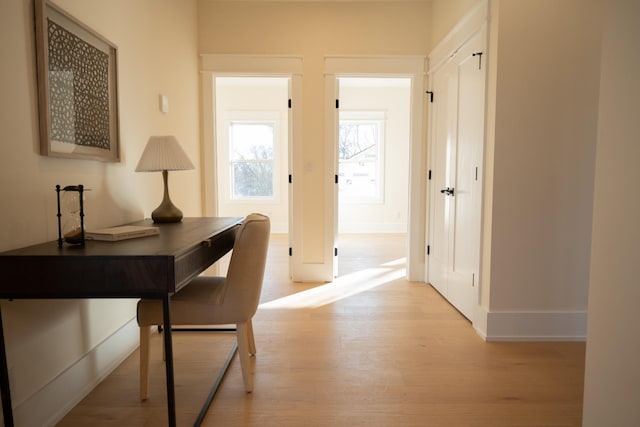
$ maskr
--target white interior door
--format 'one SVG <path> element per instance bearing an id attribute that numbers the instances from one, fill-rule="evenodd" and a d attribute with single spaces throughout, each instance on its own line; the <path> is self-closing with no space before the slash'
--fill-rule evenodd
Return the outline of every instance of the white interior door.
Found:
<path id="1" fill-rule="evenodd" d="M 453 58 L 432 76 L 433 89 L 436 99 L 432 114 L 432 131 L 430 237 L 430 252 L 428 260 L 428 281 L 440 292 L 467 318 L 472 319 L 477 302 L 477 281 L 479 270 L 481 177 L 482 149 L 484 142 L 484 63 L 482 65 L 483 31 L 464 45 Z"/>
<path id="2" fill-rule="evenodd" d="M 431 112 L 431 164 L 430 199 L 430 207 L 429 216 L 430 220 L 429 235 L 428 265 L 427 279 L 440 293 L 446 296 L 448 292 L 449 226 L 451 205 L 452 199 L 440 192 L 450 185 L 451 177 L 450 168 L 449 139 L 455 137 L 455 114 L 457 91 L 455 69 L 449 65 L 432 76 L 432 92 L 437 93 L 437 101 L 433 104 Z"/>

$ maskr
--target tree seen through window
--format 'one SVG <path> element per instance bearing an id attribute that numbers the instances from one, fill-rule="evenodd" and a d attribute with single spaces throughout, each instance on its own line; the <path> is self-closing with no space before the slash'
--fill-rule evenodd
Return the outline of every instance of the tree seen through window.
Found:
<path id="1" fill-rule="evenodd" d="M 381 196 L 381 168 L 382 120 L 358 119 L 341 119 L 339 123 L 339 142 L 338 146 L 339 168 L 339 195 L 343 200 L 360 201 L 372 201 L 379 200 Z"/>
<path id="2" fill-rule="evenodd" d="M 274 196 L 273 174 L 274 152 L 274 123 L 238 122 L 232 122 L 229 128 L 231 188 L 231 194 L 233 199 L 250 198 L 269 198 Z"/>

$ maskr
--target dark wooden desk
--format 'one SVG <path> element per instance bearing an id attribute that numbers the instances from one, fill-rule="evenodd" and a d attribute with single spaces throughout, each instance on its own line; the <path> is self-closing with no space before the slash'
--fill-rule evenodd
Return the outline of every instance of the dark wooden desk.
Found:
<path id="1" fill-rule="evenodd" d="M 138 298 L 142 297 L 162 299 L 164 310 L 164 340 L 166 356 L 167 405 L 170 426 L 175 426 L 176 422 L 169 296 L 183 286 L 232 249 L 237 226 L 243 218 L 184 218 L 181 223 L 167 224 L 153 224 L 151 220 L 136 222 L 131 225 L 154 225 L 160 227 L 160 235 L 113 242 L 87 241 L 84 247 L 63 245 L 60 249 L 54 241 L 0 253 L 0 299 L 126 298 Z M 14 426 L 2 322 L 0 313 L 0 388 L 5 426 Z"/>

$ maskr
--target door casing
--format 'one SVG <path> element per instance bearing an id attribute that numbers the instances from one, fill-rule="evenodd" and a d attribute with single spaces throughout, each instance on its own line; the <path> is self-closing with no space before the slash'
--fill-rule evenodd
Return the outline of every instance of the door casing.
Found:
<path id="1" fill-rule="evenodd" d="M 328 139 L 325 149 L 325 165 L 332 165 L 331 174 L 325 181 L 325 260 L 330 260 L 325 270 L 327 276 L 326 280 L 332 280 L 337 269 L 336 246 L 338 231 L 338 186 L 333 178 L 338 174 L 337 143 L 338 116 L 335 103 L 338 98 L 338 77 L 407 77 L 412 79 L 411 96 L 411 131 L 409 175 L 409 194 L 407 254 L 407 279 L 414 281 L 424 281 L 425 231 L 426 227 L 425 198 L 425 152 L 423 140 L 423 115 L 425 99 L 424 85 L 425 71 L 425 56 L 382 56 L 378 57 L 338 56 L 325 56 L 325 134 Z"/>

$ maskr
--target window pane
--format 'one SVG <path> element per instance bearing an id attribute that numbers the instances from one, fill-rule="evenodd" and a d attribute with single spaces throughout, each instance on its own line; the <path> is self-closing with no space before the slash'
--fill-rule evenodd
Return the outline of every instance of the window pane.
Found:
<path id="1" fill-rule="evenodd" d="M 377 147 L 379 139 L 379 123 L 373 122 L 341 121 L 339 127 L 339 156 L 340 160 L 351 160 L 363 153 L 367 153 L 368 157 L 375 156 L 377 159 Z"/>
<path id="2" fill-rule="evenodd" d="M 273 197 L 273 167 L 271 162 L 234 162 L 233 167 L 232 194 L 234 198 L 259 197 Z"/>
<path id="3" fill-rule="evenodd" d="M 380 160 L 381 132 L 381 120 L 341 120 L 339 126 L 339 193 L 341 198 L 348 200 L 370 201 L 379 199 L 381 194 Z"/>
<path id="4" fill-rule="evenodd" d="M 273 160 L 274 131 L 272 123 L 239 123 L 235 122 L 230 124 L 230 141 L 231 145 L 230 156 L 232 160 Z"/>
<path id="5" fill-rule="evenodd" d="M 232 122 L 229 127 L 229 136 L 231 171 L 231 195 L 232 199 L 253 198 L 269 198 L 274 196 L 273 164 L 274 154 L 274 123 L 244 122 Z"/>

